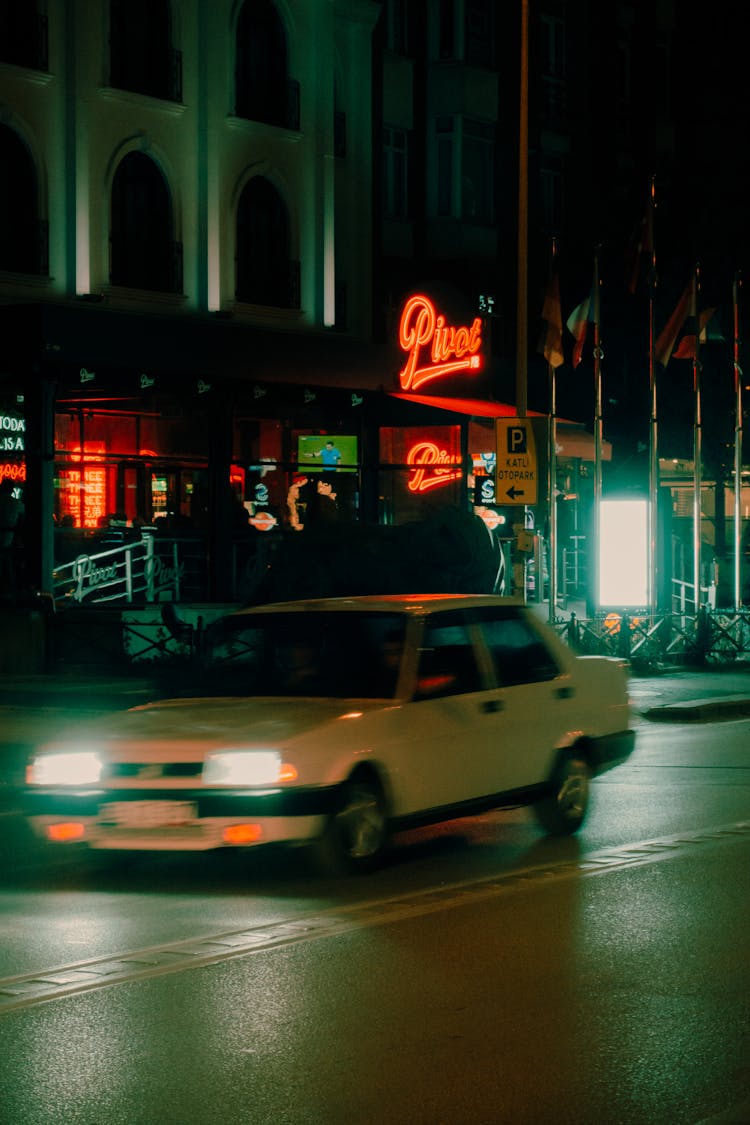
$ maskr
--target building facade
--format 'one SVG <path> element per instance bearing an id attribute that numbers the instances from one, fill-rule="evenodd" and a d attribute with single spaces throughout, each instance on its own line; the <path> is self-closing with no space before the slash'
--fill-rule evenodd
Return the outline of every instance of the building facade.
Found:
<path id="1" fill-rule="evenodd" d="M 26 507 L 16 558 L 17 586 L 50 593 L 58 606 L 178 601 L 223 603 L 252 600 L 275 557 L 304 531 L 331 536 L 331 527 L 400 527 L 449 510 L 482 514 L 491 533 L 514 528 L 526 506 L 483 493 L 496 449 L 496 421 L 514 415 L 517 224 L 518 16 L 486 0 L 416 3 L 364 0 L 9 0 L 0 7 L 0 410 L 5 459 L 0 466 Z M 579 65 L 592 34 L 616 51 L 624 122 L 633 28 L 649 16 L 658 26 L 665 5 L 621 4 L 610 21 L 596 6 L 553 3 L 531 4 L 529 322 L 535 326 L 551 236 L 582 246 L 619 195 L 633 194 L 646 162 L 617 130 L 592 165 L 591 137 L 600 125 Z M 560 424 L 562 523 L 572 552 L 581 553 L 594 443 L 583 426 Z M 413 297 L 430 305 L 437 322 L 429 348 L 461 360 L 471 338 L 476 364 L 461 373 L 404 387 L 410 345 L 402 339 L 405 310 Z M 546 413 L 548 371 L 531 341 L 530 413 Z M 549 487 L 540 466 L 536 528 L 546 522 Z M 589 247 L 568 258 L 582 277 Z M 583 558 L 575 557 L 576 585 L 585 585 Z"/>

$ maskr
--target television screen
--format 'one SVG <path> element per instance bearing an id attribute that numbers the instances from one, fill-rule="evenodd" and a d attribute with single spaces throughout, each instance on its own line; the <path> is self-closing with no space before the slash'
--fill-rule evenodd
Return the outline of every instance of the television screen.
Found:
<path id="1" fill-rule="evenodd" d="M 355 473 L 358 467 L 358 437 L 353 435 L 340 435 L 320 434 L 318 435 L 299 435 L 298 440 L 298 471 L 303 472 L 324 472 Z"/>

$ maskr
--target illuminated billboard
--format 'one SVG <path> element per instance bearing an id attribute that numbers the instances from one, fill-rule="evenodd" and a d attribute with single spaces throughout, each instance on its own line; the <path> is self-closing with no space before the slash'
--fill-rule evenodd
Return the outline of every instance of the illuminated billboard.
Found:
<path id="1" fill-rule="evenodd" d="M 642 608 L 648 605 L 648 502 L 642 499 L 601 500 L 599 527 L 599 590 L 598 605 L 607 607 L 628 608 Z"/>

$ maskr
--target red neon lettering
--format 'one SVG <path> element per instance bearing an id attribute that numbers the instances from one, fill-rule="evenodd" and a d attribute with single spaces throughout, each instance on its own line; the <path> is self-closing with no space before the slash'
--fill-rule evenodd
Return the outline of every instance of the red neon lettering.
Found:
<path id="1" fill-rule="evenodd" d="M 407 486 L 411 492 L 422 492 L 445 485 L 461 476 L 460 458 L 440 449 L 435 443 L 426 441 L 417 443 L 411 447 L 407 455 L 407 464 L 413 468 Z"/>
<path id="2" fill-rule="evenodd" d="M 26 466 L 25 462 L 21 463 L 4 462 L 6 463 L 0 463 L 0 480 L 7 478 L 13 481 L 26 481 Z"/>
<path id="3" fill-rule="evenodd" d="M 477 316 L 470 327 L 446 325 L 444 316 L 436 314 L 435 306 L 425 295 L 413 295 L 406 303 L 402 313 L 399 330 L 399 345 L 408 356 L 405 366 L 398 375 L 403 390 L 414 390 L 427 381 L 447 374 L 478 369 L 481 365 L 481 357 L 478 353 L 482 343 L 481 336 L 482 320 Z M 422 354 L 429 346 L 429 363 L 421 363 Z"/>

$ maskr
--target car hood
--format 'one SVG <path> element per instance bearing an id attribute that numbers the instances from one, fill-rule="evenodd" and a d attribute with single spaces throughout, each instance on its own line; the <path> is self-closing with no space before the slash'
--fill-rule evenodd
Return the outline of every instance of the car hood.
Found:
<path id="1" fill-rule="evenodd" d="M 228 740 L 241 738 L 243 746 L 258 745 L 281 745 L 354 711 L 362 713 L 380 710 L 393 705 L 392 701 L 352 700 L 301 698 L 272 698 L 203 697 L 199 698 L 161 700 L 92 720 L 61 731 L 41 749 L 49 749 L 62 743 L 69 746 L 72 737 L 79 746 L 82 740 L 95 740 L 108 746 L 146 744 L 153 747 L 179 744 L 183 748 L 191 746 L 207 749 L 213 746 L 226 745 Z"/>

